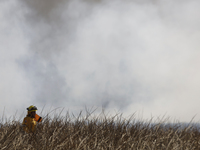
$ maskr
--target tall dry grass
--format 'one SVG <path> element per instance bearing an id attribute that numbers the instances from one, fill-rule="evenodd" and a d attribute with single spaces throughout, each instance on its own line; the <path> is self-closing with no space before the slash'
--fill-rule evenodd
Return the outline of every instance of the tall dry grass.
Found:
<path id="1" fill-rule="evenodd" d="M 27 134 L 22 130 L 21 121 L 13 121 L 1 123 L 0 134 L 0 149 L 3 150 L 21 150 L 25 149 L 38 150 L 63 150 L 67 149 L 78 150 L 87 150 L 91 149 L 96 150 L 116 150 L 121 149 L 126 150 L 130 149 L 137 150 L 200 150 L 200 131 L 198 126 L 191 124 L 184 126 L 180 123 L 169 124 L 165 122 L 160 123 L 144 122 L 136 121 L 131 116 L 129 120 L 123 119 L 122 115 L 108 116 L 104 115 L 96 116 L 91 117 L 91 114 L 85 116 L 80 114 L 77 117 L 68 115 L 64 117 L 56 116 L 52 118 L 48 116 L 44 118 L 43 122 L 38 124 L 36 132 L 32 134 Z"/>

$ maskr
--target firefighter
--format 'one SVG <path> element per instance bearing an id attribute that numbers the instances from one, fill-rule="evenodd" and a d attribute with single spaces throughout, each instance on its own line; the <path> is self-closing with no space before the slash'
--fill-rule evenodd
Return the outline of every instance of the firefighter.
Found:
<path id="1" fill-rule="evenodd" d="M 40 117 L 40 116 L 36 114 L 37 107 L 32 105 L 31 106 L 27 108 L 28 115 L 27 113 L 27 115 L 24 119 L 22 124 L 23 126 L 24 131 L 26 131 L 28 133 L 32 133 L 36 130 L 35 129 L 37 122 L 41 122 L 42 121 L 42 117 Z"/>

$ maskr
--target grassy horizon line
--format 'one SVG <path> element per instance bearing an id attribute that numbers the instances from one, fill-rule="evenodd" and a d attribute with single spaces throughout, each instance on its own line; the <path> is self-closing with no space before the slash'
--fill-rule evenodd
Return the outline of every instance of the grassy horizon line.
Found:
<path id="1" fill-rule="evenodd" d="M 156 123 L 152 123 L 152 120 L 146 121 L 139 121 L 134 118 L 134 114 L 129 119 L 123 118 L 122 114 L 109 115 L 102 112 L 100 115 L 95 115 L 93 111 L 86 111 L 86 113 L 81 112 L 76 116 L 67 114 L 61 117 L 61 113 L 55 114 L 52 118 L 47 114 L 41 123 L 38 123 L 35 132 L 30 134 L 25 133 L 22 128 L 21 122 L 14 120 L 9 122 L 1 123 L 0 130 L 0 149 L 36 149 L 34 150 L 43 149 L 56 149 L 60 150 L 71 149 L 77 150 L 78 149 L 84 150 L 93 149 L 97 150 L 104 149 L 116 150 L 117 149 L 140 149 L 144 150 L 151 149 L 159 150 L 166 149 L 172 150 L 173 149 L 200 149 L 200 126 L 190 122 L 189 124 L 175 123 L 168 123 L 166 118 Z"/>

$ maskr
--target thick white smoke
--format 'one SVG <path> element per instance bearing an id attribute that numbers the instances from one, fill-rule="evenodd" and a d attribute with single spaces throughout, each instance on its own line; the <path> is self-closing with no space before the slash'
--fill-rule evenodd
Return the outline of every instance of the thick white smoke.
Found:
<path id="1" fill-rule="evenodd" d="M 8 0 L 0 2 L 0 46 L 1 58 L 0 62 L 1 92 L 1 110 L 5 107 L 6 111 L 9 115 L 13 115 L 17 109 L 21 113 L 31 104 L 35 105 L 41 110 L 44 105 L 51 105 L 54 107 L 64 107 L 72 112 L 76 112 L 85 107 L 103 107 L 111 111 L 119 111 L 127 115 L 136 112 L 143 112 L 142 117 L 145 118 L 157 117 L 166 114 L 181 121 L 190 121 L 195 114 L 197 121 L 200 113 L 198 108 L 199 104 L 200 71 L 198 69 L 199 64 L 200 17 L 198 11 L 200 2 L 196 0 L 188 1 L 137 1 L 121 0 L 113 1 L 67 0 L 69 1 L 59 0 L 56 1 L 52 0 L 20 0 L 16 1 L 12 0 Z"/>

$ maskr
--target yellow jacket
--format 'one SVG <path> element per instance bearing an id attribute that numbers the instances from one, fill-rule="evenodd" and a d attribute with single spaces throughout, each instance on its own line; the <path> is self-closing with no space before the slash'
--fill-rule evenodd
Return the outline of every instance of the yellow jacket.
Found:
<path id="1" fill-rule="evenodd" d="M 31 133 L 35 131 L 36 123 L 35 118 L 32 118 L 28 116 L 26 117 L 25 117 L 22 124 L 23 126 L 24 131 L 28 132 L 26 133 Z"/>

